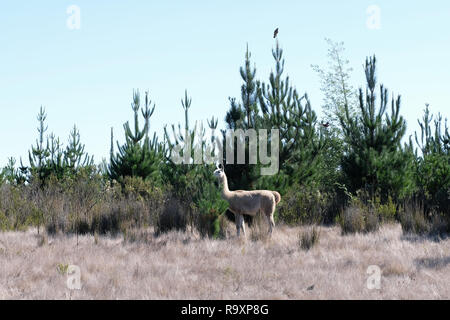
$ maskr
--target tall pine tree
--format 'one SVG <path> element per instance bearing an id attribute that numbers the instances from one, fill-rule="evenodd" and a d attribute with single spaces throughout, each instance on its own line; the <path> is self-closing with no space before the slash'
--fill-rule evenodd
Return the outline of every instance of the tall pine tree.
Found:
<path id="1" fill-rule="evenodd" d="M 155 106 L 151 107 L 151 102 L 148 96 L 148 91 L 145 95 L 145 108 L 141 110 L 142 115 L 144 119 L 144 125 L 141 130 L 139 124 L 140 96 L 138 89 L 133 94 L 133 102 L 131 105 L 134 115 L 134 130 L 132 130 L 128 121 L 124 124 L 125 142 L 122 146 L 117 141 L 118 152 L 110 158 L 109 174 L 110 178 L 122 182 L 124 178 L 128 176 L 135 177 L 140 177 L 143 179 L 149 179 L 156 181 L 160 181 L 160 165 L 163 159 L 162 147 L 158 141 L 155 133 L 151 140 L 148 135 L 150 124 L 150 118 L 154 112 Z"/>
<path id="2" fill-rule="evenodd" d="M 406 127 L 406 122 L 400 114 L 400 97 L 392 98 L 390 114 L 385 111 L 389 101 L 387 90 L 382 84 L 379 88 L 380 94 L 380 104 L 376 109 L 376 96 L 375 92 L 377 83 L 376 76 L 376 57 L 366 58 L 365 71 L 367 86 L 365 92 L 359 88 L 359 107 L 360 115 L 353 117 L 347 103 L 344 114 L 339 116 L 345 140 L 345 150 L 342 160 L 342 169 L 347 179 L 351 190 L 366 189 L 372 197 L 378 192 L 385 200 L 389 194 L 396 198 L 402 197 L 412 191 L 412 174 L 411 170 L 412 160 L 409 153 L 402 149 L 401 140 L 405 133 Z"/>
<path id="3" fill-rule="evenodd" d="M 321 173 L 319 169 L 320 157 L 325 142 L 321 133 L 316 130 L 317 118 L 306 93 L 300 96 L 295 88 L 290 85 L 289 76 L 283 77 L 285 61 L 283 57 L 283 51 L 279 46 L 278 40 L 276 40 L 276 47 L 271 51 L 275 62 L 275 71 L 270 73 L 269 83 L 258 84 L 258 95 L 260 107 L 262 114 L 262 127 L 269 129 L 278 129 L 280 134 L 280 148 L 279 157 L 280 169 L 287 179 L 280 180 L 281 174 L 270 178 L 279 188 L 294 183 L 307 184 L 319 182 Z"/>

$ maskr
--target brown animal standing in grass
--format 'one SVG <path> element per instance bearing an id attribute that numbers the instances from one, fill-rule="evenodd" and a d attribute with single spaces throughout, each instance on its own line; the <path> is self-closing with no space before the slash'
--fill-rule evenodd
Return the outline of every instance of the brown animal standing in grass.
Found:
<path id="1" fill-rule="evenodd" d="M 229 191 L 227 179 L 224 170 L 218 167 L 214 172 L 214 175 L 218 178 L 220 183 L 223 187 L 222 192 L 222 198 L 228 202 L 230 211 L 234 212 L 237 231 L 237 235 L 240 236 L 240 230 L 241 228 L 245 237 L 244 214 L 254 216 L 260 212 L 266 217 L 269 225 L 269 235 L 271 235 L 275 225 L 273 216 L 276 204 L 280 203 L 281 197 L 277 191 L 261 190 L 245 191 L 243 190 Z"/>

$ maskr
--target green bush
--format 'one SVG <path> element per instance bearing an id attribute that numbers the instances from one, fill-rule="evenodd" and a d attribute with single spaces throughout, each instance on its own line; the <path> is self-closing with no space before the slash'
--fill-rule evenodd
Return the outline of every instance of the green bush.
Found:
<path id="1" fill-rule="evenodd" d="M 450 155 L 435 153 L 426 155 L 418 161 L 417 168 L 417 182 L 425 200 L 426 200 L 427 210 L 432 210 L 441 211 L 450 216 Z"/>
<path id="2" fill-rule="evenodd" d="M 330 196 L 327 192 L 322 194 L 319 190 L 313 190 L 303 187 L 291 188 L 282 198 L 282 202 L 278 205 L 276 213 L 276 219 L 289 225 L 296 225 L 301 223 L 305 223 L 309 224 L 314 223 L 321 223 L 324 217 L 330 202 Z"/>
<path id="3" fill-rule="evenodd" d="M 228 203 L 220 198 L 220 194 L 216 193 L 212 199 L 200 199 L 198 206 L 198 215 L 196 221 L 196 225 L 197 229 L 202 237 L 210 237 L 219 238 L 223 233 L 221 230 L 221 224 L 218 218 L 228 209 Z"/>
<path id="4" fill-rule="evenodd" d="M 156 217 L 155 232 L 158 235 L 162 233 L 167 232 L 172 230 L 185 231 L 188 223 L 188 210 L 182 202 L 176 198 L 169 198 L 166 203 L 161 213 Z"/>
<path id="5" fill-rule="evenodd" d="M 376 213 L 381 219 L 384 222 L 390 222 L 394 221 L 397 214 L 397 207 L 395 203 L 393 201 L 391 196 L 387 196 L 389 197 L 385 203 L 381 203 L 380 197 L 376 196 L 374 200 L 372 202 L 372 206 L 373 206 Z"/>
<path id="6" fill-rule="evenodd" d="M 374 208 L 371 203 L 367 204 L 367 200 L 363 198 L 365 194 L 361 192 L 358 192 L 358 196 L 351 199 L 350 205 L 343 210 L 336 220 L 341 227 L 342 234 L 357 233 L 364 233 L 376 231 L 380 228 L 380 217 L 378 212 Z"/>
<path id="7" fill-rule="evenodd" d="M 0 220 L 1 228 L 5 230 L 22 230 L 33 221 L 30 213 L 33 207 L 32 203 L 28 199 L 27 195 L 22 193 L 21 187 L 9 184 L 3 184 L 0 188 Z"/>

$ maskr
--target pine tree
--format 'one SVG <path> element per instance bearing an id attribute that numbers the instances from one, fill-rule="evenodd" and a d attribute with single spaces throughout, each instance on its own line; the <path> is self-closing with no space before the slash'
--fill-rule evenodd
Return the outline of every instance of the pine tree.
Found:
<path id="1" fill-rule="evenodd" d="M 435 130 L 433 134 L 431 124 L 433 120 L 433 115 L 430 115 L 429 104 L 426 104 L 422 121 L 418 120 L 419 125 L 421 130 L 421 135 L 420 142 L 416 131 L 415 134 L 415 140 L 421 151 L 423 156 L 436 153 L 441 154 L 445 154 L 449 155 L 450 147 L 450 137 L 447 125 L 447 119 L 445 122 L 444 132 L 442 132 L 442 115 L 439 113 L 434 121 Z"/>
<path id="2" fill-rule="evenodd" d="M 275 61 L 275 72 L 271 72 L 268 84 L 263 83 L 258 85 L 258 94 L 260 109 L 262 112 L 262 127 L 269 129 L 279 129 L 280 137 L 280 149 L 279 158 L 280 168 L 289 179 L 282 184 L 302 183 L 306 184 L 314 181 L 318 181 L 320 155 L 324 147 L 324 140 L 320 132 L 315 129 L 317 122 L 317 117 L 315 113 L 312 109 L 311 104 L 306 93 L 300 97 L 297 91 L 290 85 L 288 75 L 283 79 L 284 66 L 283 51 L 279 46 L 278 40 L 276 40 L 276 48 L 271 51 Z M 272 178 L 279 178 L 281 175 Z"/>
<path id="3" fill-rule="evenodd" d="M 44 108 L 41 105 L 37 118 L 39 122 L 39 127 L 37 128 L 39 136 L 36 142 L 36 147 L 32 146 L 31 151 L 29 151 L 29 157 L 31 178 L 36 178 L 42 182 L 46 179 L 49 174 L 49 171 L 46 165 L 47 164 L 47 160 L 50 154 L 48 142 L 44 148 L 44 133 L 49 128 L 45 124 L 45 122 L 47 115 Z"/>
<path id="4" fill-rule="evenodd" d="M 72 175 L 76 173 L 80 167 L 92 166 L 94 161 L 93 162 L 93 157 L 88 154 L 84 151 L 85 145 L 80 142 L 80 134 L 75 124 L 70 134 L 70 136 L 68 140 L 68 144 L 64 152 L 64 167 L 70 172 L 68 173 Z"/>
<path id="5" fill-rule="evenodd" d="M 366 58 L 365 69 L 367 87 L 364 94 L 362 89 L 359 89 L 359 103 L 360 115 L 356 117 L 352 116 L 349 106 L 345 105 L 344 114 L 339 116 L 345 140 L 345 150 L 342 160 L 342 169 L 347 178 L 351 190 L 355 191 L 362 188 L 366 189 L 372 197 L 378 192 L 385 198 L 390 194 L 395 198 L 401 197 L 410 192 L 412 187 L 411 170 L 412 160 L 409 155 L 401 146 L 401 141 L 406 129 L 406 122 L 400 114 L 400 96 L 391 99 L 391 110 L 390 115 L 385 112 L 388 102 L 388 93 L 384 86 L 380 84 L 380 107 L 376 109 L 376 57 Z"/>
<path id="6" fill-rule="evenodd" d="M 164 128 L 165 136 L 165 140 L 168 148 L 165 163 L 163 167 L 163 175 L 166 183 L 172 186 L 174 194 L 183 199 L 189 199 L 197 204 L 212 187 L 214 180 L 212 173 L 212 165 L 203 162 L 205 153 L 214 151 L 210 143 L 206 140 L 205 129 L 202 124 L 195 123 L 193 128 L 191 129 L 189 121 L 189 109 L 191 108 L 192 100 L 188 95 L 186 89 L 184 97 L 180 102 L 184 111 L 184 127 L 178 123 L 178 131 L 172 123 L 172 135 L 170 135 L 166 127 Z M 218 121 L 213 117 L 208 123 L 209 129 L 216 130 Z M 178 156 L 181 163 L 174 161 L 174 153 L 178 153 Z M 211 136 L 211 143 L 216 138 Z"/>
<path id="7" fill-rule="evenodd" d="M 249 129 L 258 129 L 260 124 L 258 109 L 257 83 L 255 78 L 256 72 L 256 68 L 252 68 L 250 59 L 251 55 L 247 46 L 244 65 L 240 69 L 240 74 L 243 81 L 241 88 L 241 97 L 242 105 L 236 102 L 235 98 L 229 98 L 230 104 L 230 108 L 225 117 L 226 125 L 226 129 L 236 130 L 241 129 L 245 131 Z M 244 164 L 237 164 L 237 141 L 233 139 L 233 148 L 234 152 L 233 159 L 233 163 L 227 163 L 226 156 L 226 148 L 224 148 L 225 169 L 229 182 L 230 189 L 242 189 L 247 190 L 256 188 L 255 183 L 259 176 L 259 166 L 254 164 L 249 164 L 249 138 L 245 136 L 245 152 L 247 160 Z M 226 133 L 225 129 L 222 133 L 225 144 L 227 131 Z"/>
<path id="8" fill-rule="evenodd" d="M 65 162 L 64 152 L 62 148 L 62 144 L 59 139 L 52 133 L 48 137 L 49 153 L 49 157 L 47 160 L 46 165 L 49 175 L 54 175 L 58 179 L 63 179 L 68 172 Z"/>
<path id="9" fill-rule="evenodd" d="M 12 157 L 10 157 L 9 156 L 7 165 L 1 170 L 0 171 L 0 181 L 4 180 L 8 182 L 10 184 L 14 184 L 17 182 L 16 179 L 18 175 L 17 170 L 15 167 L 16 160 Z"/>
<path id="10" fill-rule="evenodd" d="M 135 177 L 140 177 L 144 179 L 151 179 L 158 182 L 160 178 L 160 164 L 162 160 L 162 155 L 161 146 L 157 139 L 156 132 L 151 140 L 148 135 L 150 124 L 150 118 L 155 110 L 155 105 L 151 108 L 151 102 L 148 96 L 148 92 L 146 92 L 145 99 L 145 109 L 141 110 L 143 116 L 145 121 L 143 129 L 140 129 L 139 124 L 140 96 L 139 90 L 133 93 L 133 102 L 131 106 L 134 113 L 134 130 L 131 130 L 128 120 L 124 125 L 125 139 L 125 143 L 121 146 L 117 141 L 118 153 L 111 157 L 111 161 L 109 169 L 109 177 L 123 183 L 123 178 L 128 176 Z"/>
<path id="11" fill-rule="evenodd" d="M 415 140 L 422 154 L 416 156 L 416 180 L 418 188 L 419 197 L 424 204 L 425 211 L 429 211 L 435 209 L 450 215 L 450 147 L 450 138 L 446 120 L 442 131 L 442 117 L 439 113 L 434 121 L 434 133 L 432 127 L 433 115 L 430 114 L 429 106 L 427 103 L 422 120 L 418 120 L 421 132 L 420 139 L 418 137 L 417 132 L 415 132 Z"/>

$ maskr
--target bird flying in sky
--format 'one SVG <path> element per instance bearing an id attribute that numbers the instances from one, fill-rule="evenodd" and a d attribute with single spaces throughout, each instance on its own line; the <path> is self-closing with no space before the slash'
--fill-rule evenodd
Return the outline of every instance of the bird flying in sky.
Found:
<path id="1" fill-rule="evenodd" d="M 276 28 L 274 32 L 273 38 L 277 38 L 276 37 L 278 33 L 278 28 Z"/>

